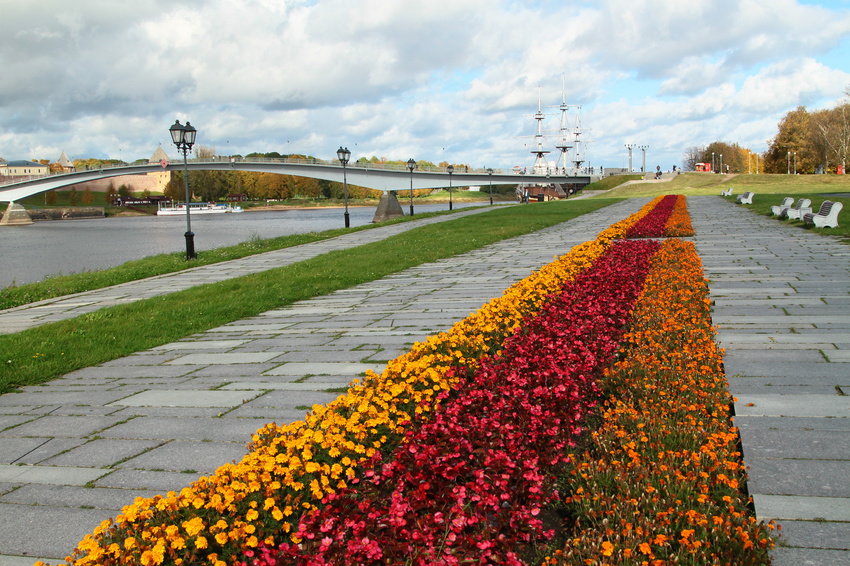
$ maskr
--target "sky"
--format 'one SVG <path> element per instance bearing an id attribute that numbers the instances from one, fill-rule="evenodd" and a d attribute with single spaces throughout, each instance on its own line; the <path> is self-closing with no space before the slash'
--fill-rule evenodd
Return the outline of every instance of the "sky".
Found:
<path id="1" fill-rule="evenodd" d="M 340 146 L 349 147 L 353 158 L 412 159 L 506 169 L 533 165 L 538 104 L 545 115 L 543 148 L 556 160 L 563 101 L 569 106 L 566 126 L 573 130 L 580 124 L 586 164 L 596 167 L 627 167 L 627 143 L 645 147 L 647 169 L 680 167 L 687 148 L 724 140 L 763 153 L 785 114 L 801 105 L 813 111 L 840 104 L 850 86 L 850 0 L 373 0 L 0 0 L 0 156 L 6 160 L 76 158 L 148 159 L 160 144 L 171 158 L 179 157 L 167 131 L 177 118 L 198 128 L 197 145 L 215 149 L 220 156 L 258 152 L 300 153 L 331 160 Z M 642 153 L 636 148 L 632 164 L 639 169 Z"/>

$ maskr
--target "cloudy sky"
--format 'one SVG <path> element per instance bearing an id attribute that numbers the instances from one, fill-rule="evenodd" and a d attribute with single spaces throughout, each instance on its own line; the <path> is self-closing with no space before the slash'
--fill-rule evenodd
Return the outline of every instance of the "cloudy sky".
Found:
<path id="1" fill-rule="evenodd" d="M 615 168 L 627 164 L 626 144 L 647 145 L 647 168 L 678 166 L 687 147 L 722 140 L 763 152 L 783 114 L 802 104 L 811 110 L 835 106 L 850 84 L 850 0 L 218 0 L 0 0 L 0 156 L 6 159 L 57 158 L 62 150 L 72 157 L 149 158 L 160 143 L 169 155 L 177 157 L 167 130 L 177 117 L 199 128 L 197 144 L 215 148 L 220 155 L 273 151 L 331 158 L 340 145 L 348 146 L 354 156 L 421 159 L 503 168 L 532 165 L 538 99 L 548 117 L 546 148 L 554 154 L 564 91 L 572 127 L 579 111 L 588 164 Z"/>

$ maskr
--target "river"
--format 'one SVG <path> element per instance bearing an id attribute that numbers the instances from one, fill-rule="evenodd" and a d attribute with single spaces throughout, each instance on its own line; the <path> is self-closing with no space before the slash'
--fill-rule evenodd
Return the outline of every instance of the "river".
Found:
<path id="1" fill-rule="evenodd" d="M 97 270 L 116 266 L 128 261 L 158 254 L 185 251 L 186 217 L 137 216 L 36 222 L 32 225 L 0 227 L 0 288 L 39 281 L 51 276 Z M 241 214 L 195 215 L 191 217 L 197 252 L 240 243 L 256 237 L 265 238 L 312 232 L 344 227 L 343 208 L 317 208 L 267 211 L 247 211 Z M 350 207 L 350 225 L 354 227 L 370 224 L 375 214 L 375 207 Z M 415 205 L 414 212 L 427 212 L 447 210 L 447 204 Z M 481 203 L 455 203 L 456 208 Z"/>

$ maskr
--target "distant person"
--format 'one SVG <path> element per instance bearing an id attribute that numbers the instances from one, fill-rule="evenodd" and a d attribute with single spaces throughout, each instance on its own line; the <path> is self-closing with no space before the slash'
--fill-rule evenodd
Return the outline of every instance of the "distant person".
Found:
<path id="1" fill-rule="evenodd" d="M 662 172 L 661 171 L 660 165 L 657 165 L 656 169 L 655 178 L 656 180 L 661 179 Z"/>

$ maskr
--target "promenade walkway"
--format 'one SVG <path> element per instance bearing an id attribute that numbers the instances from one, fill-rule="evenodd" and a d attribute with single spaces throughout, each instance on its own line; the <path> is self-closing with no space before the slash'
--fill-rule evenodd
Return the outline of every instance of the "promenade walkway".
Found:
<path id="1" fill-rule="evenodd" d="M 303 245 L 291 247 L 230 261 L 221 262 L 96 290 L 43 300 L 7 310 L 0 310 L 0 334 L 9 334 L 47 323 L 71 318 L 110 306 L 132 302 L 178 291 L 195 286 L 238 277 L 302 261 L 335 250 L 345 249 L 377 241 L 419 227 L 488 211 L 488 206 L 446 215 L 417 219 L 403 223 L 381 226 Z"/>
<path id="2" fill-rule="evenodd" d="M 688 199 L 699 252 L 715 303 L 712 318 L 718 329 L 718 340 L 725 351 L 724 364 L 732 395 L 737 398 L 735 422 L 740 429 L 745 463 L 749 469 L 749 488 L 759 520 L 776 519 L 782 525 L 783 543 L 773 552 L 775 566 L 850 565 L 850 245 L 758 215 L 714 197 Z"/>
<path id="3" fill-rule="evenodd" d="M 0 396 L 0 566 L 24 566 L 40 557 L 55 562 L 68 554 L 83 536 L 134 498 L 181 488 L 225 462 L 240 458 L 252 433 L 265 423 L 298 420 L 311 405 L 331 401 L 340 387 L 366 369 L 380 370 L 385 362 L 406 351 L 412 343 L 447 328 L 535 269 L 640 208 L 648 199 L 631 199 L 542 231 L 395 274 L 383 279 L 265 313 L 95 367 L 83 369 L 16 394 Z M 850 396 L 850 371 L 850 248 L 829 239 L 758 216 L 716 197 L 689 198 L 698 248 L 710 280 L 720 338 L 727 350 L 726 370 L 738 401 L 736 409 L 758 517 L 780 519 L 788 543 L 774 552 L 777 566 L 850 564 Z M 164 293 L 191 285 L 186 280 L 164 285 Z M 126 283 L 120 291 L 128 297 L 139 293 Z"/>

